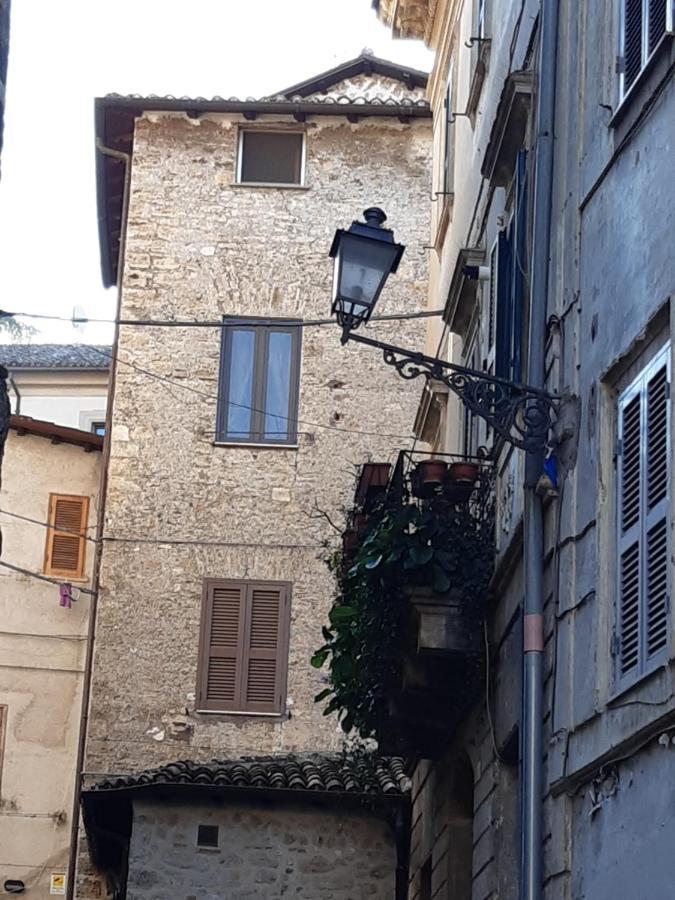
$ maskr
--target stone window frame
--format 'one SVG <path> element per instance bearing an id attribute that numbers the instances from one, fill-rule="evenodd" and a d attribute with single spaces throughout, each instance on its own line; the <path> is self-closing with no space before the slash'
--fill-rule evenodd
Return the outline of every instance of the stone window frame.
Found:
<path id="1" fill-rule="evenodd" d="M 307 135 L 306 129 L 295 126 L 286 126 L 282 123 L 275 123 L 274 125 L 262 126 L 240 124 L 237 130 L 234 181 L 235 187 L 248 188 L 306 189 Z M 296 134 L 302 136 L 302 142 L 300 166 L 300 182 L 241 181 L 244 134 L 254 132 L 285 134 Z"/>

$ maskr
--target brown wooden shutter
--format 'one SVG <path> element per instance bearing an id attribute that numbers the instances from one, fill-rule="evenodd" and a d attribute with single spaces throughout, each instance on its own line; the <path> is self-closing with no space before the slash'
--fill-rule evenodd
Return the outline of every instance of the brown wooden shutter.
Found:
<path id="1" fill-rule="evenodd" d="M 247 595 L 247 626 L 242 699 L 244 710 L 254 712 L 282 713 L 287 661 L 288 604 L 289 594 L 288 586 L 283 584 L 257 582 L 248 584 Z"/>
<path id="2" fill-rule="evenodd" d="M 244 583 L 224 581 L 207 581 L 205 585 L 200 661 L 200 677 L 198 705 L 201 709 L 224 711 L 236 711 L 241 706 L 241 668 L 245 621 L 246 588 Z"/>
<path id="3" fill-rule="evenodd" d="M 281 713 L 283 709 L 287 666 L 290 587 L 287 583 L 209 580 L 205 583 L 199 668 L 198 709 L 225 712 Z"/>
<path id="4" fill-rule="evenodd" d="M 88 518 L 89 498 L 85 496 L 77 496 L 57 494 L 50 494 L 48 520 L 50 526 L 46 539 L 44 572 L 48 575 L 67 578 L 80 578 L 84 577 L 85 551 L 85 537 Z"/>

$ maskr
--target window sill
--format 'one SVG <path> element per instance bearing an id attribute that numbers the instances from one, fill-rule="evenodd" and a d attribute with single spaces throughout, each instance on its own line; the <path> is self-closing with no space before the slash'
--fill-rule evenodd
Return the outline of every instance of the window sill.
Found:
<path id="1" fill-rule="evenodd" d="M 266 188 L 290 190 L 310 190 L 309 186 L 304 184 L 284 183 L 260 182 L 238 182 L 236 181 L 231 183 L 231 187 L 242 188 Z"/>
<path id="2" fill-rule="evenodd" d="M 90 577 L 80 577 L 65 575 L 61 573 L 57 574 L 45 572 L 41 572 L 45 577 L 57 580 L 60 583 L 69 583 L 75 585 L 85 585 L 90 583 Z"/>
<path id="3" fill-rule="evenodd" d="M 264 443 L 229 441 L 213 441 L 211 446 L 218 447 L 236 448 L 260 450 L 262 449 L 273 450 L 299 450 L 299 443 Z"/>
<path id="4" fill-rule="evenodd" d="M 288 713 L 270 713 L 250 711 L 221 711 L 213 710 L 195 709 L 194 714 L 202 716 L 218 717 L 225 719 L 235 719 L 240 720 L 248 718 L 255 719 L 265 719 L 284 720 L 288 718 Z"/>
<path id="5" fill-rule="evenodd" d="M 624 121 L 628 123 L 626 128 L 622 129 L 618 137 L 622 138 L 659 87 L 664 77 L 666 77 L 672 63 L 672 51 L 675 44 L 673 40 L 674 34 L 665 33 L 662 37 L 641 71 L 627 92 L 621 99 L 607 126 L 617 132 Z M 633 110 L 633 115 L 628 115 Z"/>
<path id="6" fill-rule="evenodd" d="M 612 684 L 609 695 L 605 703 L 606 710 L 611 710 L 617 707 L 621 707 L 623 699 L 632 691 L 640 692 L 647 687 L 649 681 L 654 679 L 659 674 L 668 669 L 668 653 L 664 650 L 660 654 L 656 663 L 648 670 L 635 675 L 633 678 L 621 685 Z M 643 702 L 643 698 L 638 697 L 632 702 L 639 703 Z M 645 704 L 650 705 L 651 701 L 647 700 Z"/>

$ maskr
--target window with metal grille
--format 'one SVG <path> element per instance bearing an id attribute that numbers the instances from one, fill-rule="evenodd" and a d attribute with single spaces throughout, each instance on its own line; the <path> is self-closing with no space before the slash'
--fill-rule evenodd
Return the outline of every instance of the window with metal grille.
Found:
<path id="1" fill-rule="evenodd" d="M 646 66 L 653 53 L 665 35 L 673 33 L 674 23 L 673 0 L 621 0 L 621 46 L 619 63 L 621 96 L 625 95 Z"/>
<path id="2" fill-rule="evenodd" d="M 304 164 L 304 133 L 298 132 L 257 130 L 241 130 L 239 134 L 239 143 L 237 173 L 237 182 L 242 184 L 302 185 Z"/>
<path id="3" fill-rule="evenodd" d="M 51 493 L 49 497 L 48 524 L 45 551 L 44 571 L 46 575 L 68 578 L 84 578 L 85 550 L 85 537 L 88 518 L 89 498 L 85 496 L 64 495 Z"/>
<path id="4" fill-rule="evenodd" d="M 263 321 L 257 320 L 229 319 L 224 322 L 222 337 L 217 424 L 217 441 L 222 442 L 235 442 L 267 444 L 294 444 L 297 440 L 297 416 L 299 392 L 301 330 L 296 323 L 280 320 Z"/>
<path id="5" fill-rule="evenodd" d="M 669 553 L 670 445 L 670 347 L 666 346 L 621 395 L 618 404 L 617 481 L 617 540 L 618 580 L 616 621 L 613 645 L 619 686 L 632 682 L 662 662 L 667 654 L 670 616 Z"/>
<path id="6" fill-rule="evenodd" d="M 284 707 L 286 680 L 290 613 L 290 587 L 289 583 L 209 579 L 205 582 L 204 589 L 198 673 L 198 709 L 206 711 L 241 713 L 282 714 Z"/>

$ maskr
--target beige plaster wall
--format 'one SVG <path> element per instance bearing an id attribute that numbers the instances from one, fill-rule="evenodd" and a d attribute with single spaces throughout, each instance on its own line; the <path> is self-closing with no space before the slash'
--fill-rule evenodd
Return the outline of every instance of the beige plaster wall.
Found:
<path id="1" fill-rule="evenodd" d="M 82 593 L 71 609 L 60 608 L 58 587 L 0 567 L 0 706 L 5 707 L 4 753 L 0 750 L 0 885 L 7 879 L 23 879 L 32 897 L 48 897 L 51 872 L 65 872 L 68 853 L 82 685 L 90 597 Z M 49 492 L 85 495 L 90 498 L 89 526 L 96 524 L 100 454 L 67 444 L 53 445 L 48 439 L 28 435 L 21 437 L 10 430 L 5 451 L 0 509 L 43 522 L 47 520 Z M 2 559 L 33 572 L 42 573 L 47 529 L 0 513 L 3 542 Z M 95 545 L 89 542 L 86 553 L 87 578 L 75 585 L 90 587 Z"/>
<path id="2" fill-rule="evenodd" d="M 353 345 L 341 347 L 336 326 L 306 328 L 303 334 L 298 447 L 281 449 L 214 446 L 220 335 L 217 329 L 122 329 L 120 338 L 96 650 L 86 768 L 91 774 L 135 770 L 177 758 L 335 748 L 341 740 L 336 719 L 324 717 L 312 698 L 325 685 L 308 660 L 318 645 L 332 595 L 332 584 L 324 564 L 322 542 L 340 540 L 325 518 L 316 517 L 315 504 L 341 525 L 341 509 L 352 500 L 355 465 L 368 459 L 393 460 L 399 447 L 408 446 L 421 384 L 400 380 L 375 351 Z M 381 312 L 412 312 L 425 306 L 427 290 L 427 239 L 429 231 L 430 123 L 371 119 L 352 124 L 343 119 L 279 123 L 307 131 L 306 189 L 287 189 L 234 186 L 238 122 L 228 117 L 195 119 L 148 114 L 137 122 L 122 303 L 122 316 L 218 318 L 226 314 L 313 319 L 329 315 L 332 264 L 327 255 L 335 227 L 345 227 L 369 205 L 382 204 L 406 252 L 399 270 L 385 290 Z M 287 709 L 282 718 L 222 717 L 194 712 L 202 583 L 204 577 L 281 579 L 293 582 Z M 422 321 L 374 324 L 371 334 L 415 348 L 424 340 Z M 172 381 L 166 384 L 137 370 L 133 364 Z M 254 124 L 279 124 L 269 117 Z"/>

